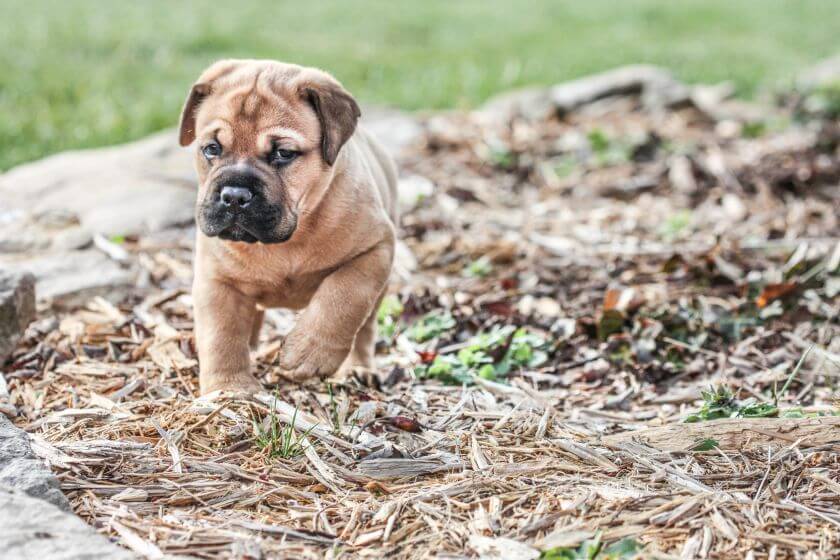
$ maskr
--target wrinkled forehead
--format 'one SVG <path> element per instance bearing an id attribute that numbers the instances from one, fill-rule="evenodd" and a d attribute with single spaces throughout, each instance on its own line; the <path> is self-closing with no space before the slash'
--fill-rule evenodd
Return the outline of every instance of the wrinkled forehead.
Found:
<path id="1" fill-rule="evenodd" d="M 316 113 L 306 100 L 302 98 L 293 83 L 293 76 L 283 72 L 264 70 L 238 72 L 214 82 L 210 94 L 200 106 L 196 117 L 198 137 L 205 140 L 215 138 L 229 150 L 244 153 L 268 151 L 273 142 L 284 140 L 300 149 L 309 149 L 318 145 L 320 137 L 320 129 Z"/>

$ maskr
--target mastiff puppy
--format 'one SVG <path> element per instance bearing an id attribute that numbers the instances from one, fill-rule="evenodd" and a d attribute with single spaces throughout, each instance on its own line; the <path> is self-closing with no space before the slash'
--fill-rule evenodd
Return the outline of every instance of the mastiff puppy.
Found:
<path id="1" fill-rule="evenodd" d="M 183 110 L 180 126 L 180 145 L 195 143 L 195 162 L 199 179 L 196 213 L 198 226 L 193 291 L 196 341 L 200 365 L 200 386 L 202 395 L 218 389 L 253 392 L 262 388 L 250 371 L 250 350 L 257 342 L 265 308 L 277 306 L 302 311 L 280 350 L 281 373 L 295 380 L 328 376 L 343 368 L 372 367 L 376 329 L 376 313 L 391 271 L 395 245 L 396 202 L 396 169 L 392 161 L 370 135 L 356 125 L 361 111 L 352 96 L 331 75 L 316 69 L 264 60 L 222 60 L 206 70 L 191 89 Z"/>

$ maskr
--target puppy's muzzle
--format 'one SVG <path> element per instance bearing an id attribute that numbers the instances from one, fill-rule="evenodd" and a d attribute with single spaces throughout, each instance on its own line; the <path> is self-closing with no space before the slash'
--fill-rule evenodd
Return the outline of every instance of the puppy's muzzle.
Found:
<path id="1" fill-rule="evenodd" d="M 234 186 L 227 185 L 221 187 L 219 194 L 219 203 L 231 211 L 237 211 L 248 207 L 253 199 L 253 193 L 251 189 L 246 187 Z"/>
<path id="2" fill-rule="evenodd" d="M 294 213 L 286 211 L 280 193 L 271 191 L 269 182 L 256 170 L 241 165 L 221 170 L 217 177 L 212 179 L 197 213 L 198 224 L 202 232 L 209 237 L 218 237 L 225 241 L 246 242 L 277 243 L 287 240 L 294 231 L 296 224 Z M 270 195 L 281 200 L 270 200 Z"/>
<path id="3" fill-rule="evenodd" d="M 264 185 L 259 176 L 252 170 L 244 171 L 229 171 L 220 175 L 214 182 L 216 186 L 212 203 L 218 206 L 223 210 L 236 213 L 253 205 L 259 193 L 264 189 Z"/>

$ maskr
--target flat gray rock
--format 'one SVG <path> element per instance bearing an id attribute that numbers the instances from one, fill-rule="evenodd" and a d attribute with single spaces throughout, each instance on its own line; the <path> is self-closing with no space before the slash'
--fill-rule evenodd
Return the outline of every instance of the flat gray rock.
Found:
<path id="1" fill-rule="evenodd" d="M 35 278 L 29 274 L 13 274 L 8 271 L 0 272 L 0 364 L 8 357 L 14 348 L 27 325 L 35 318 Z"/>
<path id="2" fill-rule="evenodd" d="M 550 97 L 555 109 L 560 113 L 569 112 L 581 106 L 610 96 L 621 95 L 640 94 L 647 104 L 665 106 L 687 100 L 689 96 L 688 88 L 675 80 L 669 72 L 659 67 L 647 65 L 629 65 L 556 85 L 551 88 Z"/>
<path id="3" fill-rule="evenodd" d="M 494 96 L 487 101 L 478 109 L 477 113 L 492 122 L 500 123 L 509 121 L 515 118 L 522 118 L 528 121 L 538 121 L 550 117 L 556 110 L 551 98 L 551 88 L 531 87 L 511 91 Z"/>
<path id="4" fill-rule="evenodd" d="M 488 100 L 476 113 L 492 122 L 504 122 L 516 118 L 534 121 L 546 119 L 555 114 L 562 115 L 604 98 L 619 95 L 640 95 L 647 106 L 668 106 L 688 101 L 691 89 L 673 78 L 667 70 L 652 65 L 629 65 L 607 71 L 560 83 L 548 88 L 532 87 L 505 92 Z"/>
<path id="5" fill-rule="evenodd" d="M 388 108 L 369 106 L 362 106 L 361 123 L 383 146 L 391 156 L 395 157 L 418 140 L 423 133 L 423 129 L 416 117 L 403 111 Z"/>
<path id="6" fill-rule="evenodd" d="M 14 168 L 0 177 L 0 199 L 13 202 L 0 213 L 0 224 L 11 220 L 10 215 L 16 214 L 21 218 L 53 214 L 60 212 L 69 217 L 67 221 L 91 233 L 99 233 L 106 236 L 139 234 L 189 222 L 193 219 L 193 207 L 195 196 L 195 178 L 190 151 L 179 146 L 174 130 L 169 130 L 129 144 L 99 149 L 66 152 Z"/>
<path id="7" fill-rule="evenodd" d="M 4 415 L 0 413 L 0 486 L 22 491 L 28 495 L 46 501 L 63 510 L 69 510 L 69 503 L 59 487 L 59 482 L 50 470 L 34 453 L 30 445 L 28 435 L 22 430 L 13 425 Z"/>
<path id="8" fill-rule="evenodd" d="M 135 558 L 134 554 L 112 543 L 74 515 L 66 512 L 49 503 L 32 497 L 22 492 L 0 487 L 0 560 L 125 560 Z"/>
<path id="9" fill-rule="evenodd" d="M 0 265 L 3 269 L 21 273 L 28 272 L 36 276 L 38 287 L 38 298 L 42 300 L 50 300 L 63 306 L 81 303 L 96 295 L 108 296 L 134 284 L 136 275 L 134 269 L 118 264 L 96 248 L 77 251 L 56 251 L 37 253 L 31 256 L 21 255 L 4 255 L 0 252 Z"/>
<path id="10" fill-rule="evenodd" d="M 807 90 L 834 85 L 840 85 L 840 54 L 833 57 L 823 60 L 800 73 L 796 81 L 799 88 Z"/>

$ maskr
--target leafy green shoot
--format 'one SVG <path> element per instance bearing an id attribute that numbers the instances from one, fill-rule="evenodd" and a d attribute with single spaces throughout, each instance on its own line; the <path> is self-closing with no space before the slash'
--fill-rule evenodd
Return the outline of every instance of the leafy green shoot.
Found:
<path id="1" fill-rule="evenodd" d="M 431 364 L 420 366 L 415 369 L 415 374 L 422 378 L 435 378 L 445 383 L 458 384 L 472 383 L 476 377 L 492 381 L 499 381 L 504 379 L 510 371 L 521 368 L 538 367 L 547 361 L 548 357 L 546 350 L 547 342 L 540 336 L 524 329 L 511 326 L 493 328 L 489 333 L 481 333 L 473 337 L 465 347 L 460 349 L 456 354 L 437 355 Z"/>
<path id="2" fill-rule="evenodd" d="M 625 538 L 605 548 L 599 532 L 593 539 L 584 542 L 578 548 L 564 547 L 557 547 L 542 551 L 539 560 L 628 560 L 637 557 L 643 546 L 632 538 Z"/>
<path id="3" fill-rule="evenodd" d="M 763 121 L 748 121 L 743 124 L 741 132 L 742 137 L 750 139 L 758 138 L 766 134 L 768 127 L 767 123 Z"/>
<path id="4" fill-rule="evenodd" d="M 712 438 L 707 438 L 697 442 L 691 449 L 692 451 L 697 452 L 701 452 L 710 451 L 714 449 L 720 445 L 718 441 Z"/>
<path id="5" fill-rule="evenodd" d="M 779 410 L 776 404 L 756 402 L 753 398 L 742 401 L 737 400 L 731 390 L 725 386 L 721 386 L 702 392 L 703 404 L 698 412 L 689 415 L 684 422 L 690 423 L 727 418 L 761 418 L 778 416 Z"/>
<path id="6" fill-rule="evenodd" d="M 399 325 L 399 319 L 403 312 L 404 308 L 400 300 L 394 295 L 386 295 L 383 299 L 377 311 L 377 319 L 378 331 L 381 337 L 389 342 L 395 335 Z"/>
<path id="7" fill-rule="evenodd" d="M 464 269 L 463 274 L 468 277 L 477 278 L 483 278 L 489 275 L 493 269 L 492 264 L 489 258 L 484 256 L 469 263 Z"/>
<path id="8" fill-rule="evenodd" d="M 423 316 L 410 327 L 407 332 L 408 337 L 417 342 L 425 342 L 439 337 L 443 334 L 453 329 L 457 325 L 455 320 L 447 311 L 433 311 Z"/>

